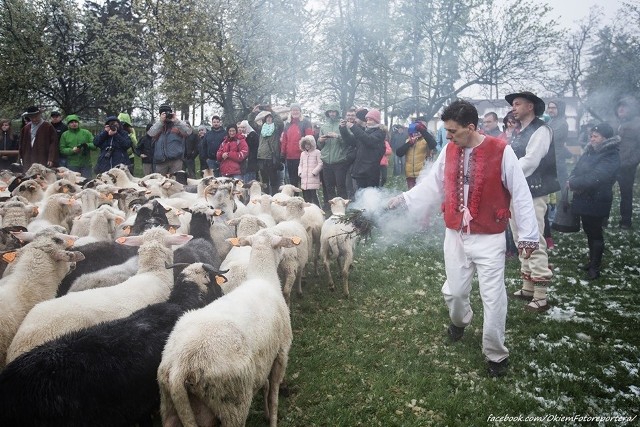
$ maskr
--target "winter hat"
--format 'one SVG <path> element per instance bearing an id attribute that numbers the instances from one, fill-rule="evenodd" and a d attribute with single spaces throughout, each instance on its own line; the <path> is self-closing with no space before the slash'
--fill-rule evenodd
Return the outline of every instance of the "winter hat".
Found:
<path id="1" fill-rule="evenodd" d="M 366 121 L 366 115 L 368 114 L 368 110 L 365 108 L 361 108 L 363 109 L 359 109 L 356 113 L 356 117 L 361 121 Z"/>
<path id="2" fill-rule="evenodd" d="M 365 117 L 365 121 L 367 119 L 371 119 L 374 121 L 379 124 L 381 121 L 381 115 L 380 111 L 376 109 L 373 109 L 367 113 Z"/>
<path id="3" fill-rule="evenodd" d="M 603 122 L 591 128 L 591 132 L 595 132 L 599 134 L 605 138 L 606 139 L 610 138 L 614 136 L 614 131 L 612 127 L 607 123 Z"/>
<path id="4" fill-rule="evenodd" d="M 237 134 L 238 132 L 238 128 L 236 124 L 230 124 L 226 129 L 227 133 L 227 135 L 230 129 L 234 129 L 236 132 Z"/>
<path id="5" fill-rule="evenodd" d="M 120 121 L 121 123 L 126 124 L 130 126 L 134 126 L 132 124 L 132 120 L 129 114 L 122 112 L 124 113 L 120 113 L 117 117 Z"/>
<path id="6" fill-rule="evenodd" d="M 332 111 L 336 111 L 338 114 L 339 117 L 340 113 L 340 108 L 338 104 L 334 103 L 332 103 L 327 106 L 325 110 L 325 114 L 328 118 L 329 116 L 329 112 Z"/>
<path id="7" fill-rule="evenodd" d="M 171 106 L 167 104 L 161 104 L 159 108 L 159 114 L 166 113 L 170 113 L 173 111 Z"/>
<path id="8" fill-rule="evenodd" d="M 204 130 L 206 133 L 207 129 L 206 126 L 202 125 L 198 127 L 198 133 L 200 130 Z"/>
<path id="9" fill-rule="evenodd" d="M 58 111 L 53 111 L 50 113 L 50 117 L 60 117 L 61 115 L 62 114 Z"/>
<path id="10" fill-rule="evenodd" d="M 413 122 L 409 124 L 408 129 L 408 133 L 411 137 L 412 134 L 419 132 L 417 130 L 417 123 Z"/>
<path id="11" fill-rule="evenodd" d="M 111 122 L 115 122 L 120 123 L 120 120 L 115 116 L 108 116 L 105 120 L 105 125 L 107 125 Z"/>
<path id="12" fill-rule="evenodd" d="M 292 103 L 290 106 L 290 110 L 292 110 L 296 109 L 302 112 L 302 108 L 300 104 L 298 103 Z"/>

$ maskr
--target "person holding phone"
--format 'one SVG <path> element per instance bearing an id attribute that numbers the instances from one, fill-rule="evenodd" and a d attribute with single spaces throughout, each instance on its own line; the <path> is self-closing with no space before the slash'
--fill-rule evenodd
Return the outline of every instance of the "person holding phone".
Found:
<path id="1" fill-rule="evenodd" d="M 328 201 L 337 196 L 348 200 L 346 182 L 349 165 L 347 157 L 349 147 L 340 134 L 339 126 L 341 122 L 340 107 L 336 104 L 331 104 L 326 108 L 325 115 L 327 120 L 320 128 L 318 142 L 318 148 L 321 152 L 321 158 L 323 166 L 323 170 L 322 174 L 326 191 L 323 195 L 325 210 L 330 211 Z"/>

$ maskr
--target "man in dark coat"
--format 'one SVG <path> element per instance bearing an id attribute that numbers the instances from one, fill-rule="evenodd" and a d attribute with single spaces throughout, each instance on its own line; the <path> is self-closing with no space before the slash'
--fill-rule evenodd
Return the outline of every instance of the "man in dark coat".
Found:
<path id="1" fill-rule="evenodd" d="M 618 130 L 618 134 L 620 137 L 619 149 L 621 162 L 617 180 L 620 191 L 620 218 L 619 228 L 628 230 L 632 228 L 632 218 L 633 188 L 637 169 L 640 162 L 640 106 L 637 100 L 629 96 L 622 98 L 617 104 L 615 113 L 620 123 Z"/>
<path id="2" fill-rule="evenodd" d="M 556 100 L 552 100 L 547 103 L 547 112 L 550 117 L 548 124 L 553 132 L 553 138 L 556 157 L 556 166 L 558 181 L 562 188 L 567 180 L 567 170 L 566 161 L 571 155 L 567 148 L 568 130 L 568 124 L 565 115 L 566 105 L 564 101 Z"/>
<path id="3" fill-rule="evenodd" d="M 24 169 L 28 170 L 33 163 L 38 163 L 49 167 L 53 167 L 57 165 L 59 153 L 58 136 L 54 127 L 42 118 L 42 112 L 37 106 L 29 106 L 23 115 L 24 118 L 28 118 L 31 121 L 23 127 L 21 137 L 21 143 L 19 148 L 20 156 Z"/>
<path id="4" fill-rule="evenodd" d="M 108 171 L 108 170 L 121 164 L 129 165 L 130 162 L 127 150 L 132 147 L 132 143 L 129 134 L 122 128 L 119 120 L 114 116 L 110 116 L 106 118 L 104 129 L 94 139 L 94 145 L 101 150 L 98 159 L 95 169 L 96 174 Z"/>
<path id="5" fill-rule="evenodd" d="M 380 178 L 380 161 L 385 151 L 385 131 L 380 127 L 381 115 L 379 111 L 375 110 L 368 111 L 365 117 L 366 123 L 366 128 L 364 129 L 350 122 L 342 120 L 339 128 L 342 138 L 348 143 L 356 147 L 356 156 L 352 167 L 351 174 L 356 183 L 357 189 L 369 187 L 375 187 L 379 186 Z"/>

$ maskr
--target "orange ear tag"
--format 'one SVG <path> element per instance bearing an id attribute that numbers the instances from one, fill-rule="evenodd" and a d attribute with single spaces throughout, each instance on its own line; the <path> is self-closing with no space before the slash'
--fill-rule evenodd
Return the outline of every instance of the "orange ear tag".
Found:
<path id="1" fill-rule="evenodd" d="M 236 246 L 240 246 L 240 243 L 238 238 L 229 238 L 228 240 L 231 245 Z"/>
<path id="2" fill-rule="evenodd" d="M 120 244 L 124 244 L 126 241 L 126 237 L 120 237 L 116 239 L 116 242 Z"/>
<path id="3" fill-rule="evenodd" d="M 216 278 L 216 282 L 219 286 L 227 282 L 227 281 L 226 277 L 220 275 L 216 275 L 215 278 Z"/>
<path id="4" fill-rule="evenodd" d="M 113 200 L 113 194 L 109 193 L 106 197 L 107 200 Z"/>
<path id="5" fill-rule="evenodd" d="M 14 251 L 10 252 L 7 252 L 2 255 L 2 259 L 6 262 L 9 263 L 13 262 L 16 258 L 16 252 Z"/>
<path id="6" fill-rule="evenodd" d="M 168 230 L 170 233 L 171 234 L 175 234 L 176 232 L 176 228 L 172 226 L 168 228 Z"/>
<path id="7" fill-rule="evenodd" d="M 299 245 L 301 242 L 301 238 L 296 236 L 295 236 L 291 238 L 292 242 L 296 245 Z"/>
<path id="8" fill-rule="evenodd" d="M 62 189 L 62 193 L 68 193 L 69 190 L 67 189 L 69 188 L 63 187 Z"/>
<path id="9" fill-rule="evenodd" d="M 214 212 L 214 216 L 218 216 L 222 215 L 222 210 L 218 209 L 215 209 Z"/>
<path id="10" fill-rule="evenodd" d="M 72 239 L 67 239 L 66 243 L 67 247 L 72 247 L 74 245 L 75 241 Z"/>
<path id="11" fill-rule="evenodd" d="M 124 218 L 117 216 L 115 219 L 116 226 L 117 225 L 119 225 L 124 222 Z"/>

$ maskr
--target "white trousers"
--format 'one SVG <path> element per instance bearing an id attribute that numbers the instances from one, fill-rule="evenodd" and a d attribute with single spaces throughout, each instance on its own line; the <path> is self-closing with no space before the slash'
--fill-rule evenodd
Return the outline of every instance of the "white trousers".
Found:
<path id="1" fill-rule="evenodd" d="M 447 279 L 442 288 L 442 292 L 449 311 L 451 321 L 455 326 L 464 327 L 470 324 L 473 316 L 469 298 L 472 287 L 473 274 L 477 271 L 479 283 L 479 290 L 483 305 L 484 316 L 483 327 L 483 353 L 489 361 L 500 362 L 510 354 L 504 344 L 507 307 L 507 298 L 504 280 L 505 254 L 505 233 L 493 234 L 466 234 L 462 232 L 446 229 L 444 243 L 444 255 L 446 275 Z"/>
<path id="2" fill-rule="evenodd" d="M 546 242 L 544 235 L 544 218 L 546 213 L 549 196 L 542 196 L 533 198 L 534 207 L 539 230 L 539 248 L 533 251 L 529 259 L 523 258 L 523 254 L 519 254 L 519 258 L 521 263 L 521 272 L 524 277 L 538 283 L 544 285 L 551 280 L 553 273 L 548 266 L 548 258 Z M 519 238 L 515 221 L 511 218 L 510 222 L 515 243 L 517 246 Z"/>

